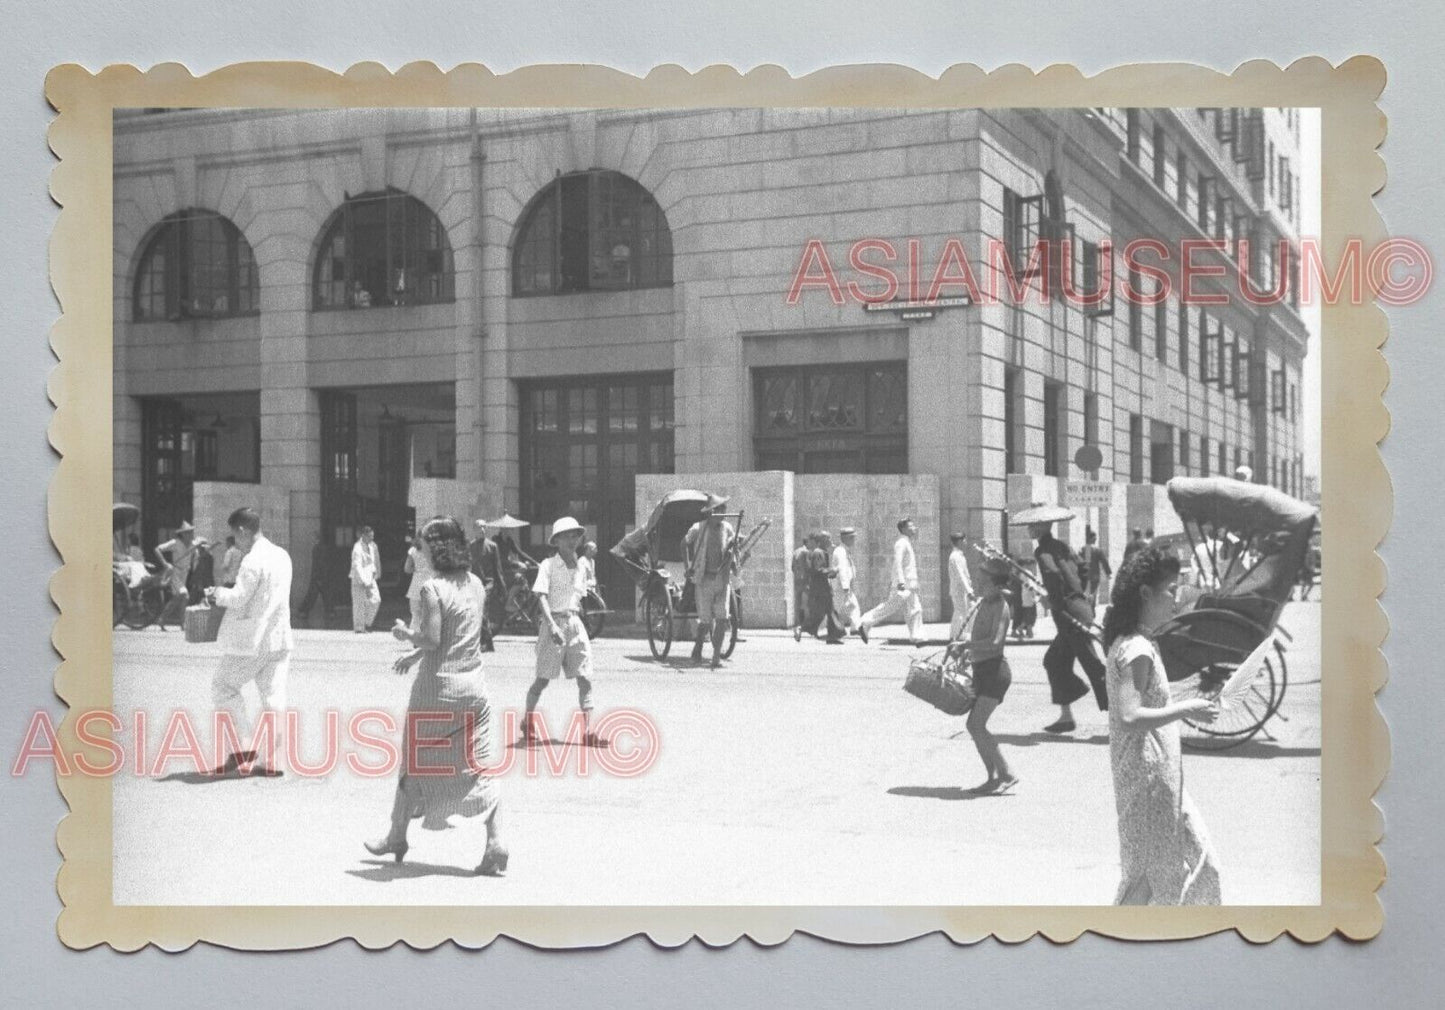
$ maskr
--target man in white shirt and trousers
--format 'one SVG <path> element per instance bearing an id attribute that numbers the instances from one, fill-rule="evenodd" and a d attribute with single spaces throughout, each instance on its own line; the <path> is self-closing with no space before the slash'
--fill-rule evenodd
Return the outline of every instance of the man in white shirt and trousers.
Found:
<path id="1" fill-rule="evenodd" d="M 864 642 L 868 643 L 868 632 L 872 627 L 901 611 L 904 616 L 911 644 L 916 647 L 922 644 L 922 613 L 916 557 L 913 541 L 918 535 L 918 528 L 911 518 L 905 518 L 896 523 L 900 534 L 894 545 L 892 569 L 892 585 L 889 597 L 862 617 L 857 631 Z"/>
<path id="2" fill-rule="evenodd" d="M 379 551 L 375 543 L 372 526 L 362 526 L 358 539 L 352 548 L 350 575 L 352 600 L 353 628 L 356 633 L 368 632 L 380 605 L 379 578 L 381 573 Z"/>
<path id="3" fill-rule="evenodd" d="M 950 629 L 950 641 L 957 641 L 963 629 L 963 625 L 973 601 L 973 592 L 965 550 L 966 542 L 965 534 L 956 532 L 950 535 L 953 547 L 948 560 L 948 572 L 953 613 Z"/>
<path id="4" fill-rule="evenodd" d="M 856 541 L 856 530 L 851 527 L 845 527 L 839 532 L 840 544 L 832 551 L 831 566 L 835 571 L 833 579 L 833 606 L 836 619 L 846 633 L 855 631 L 860 627 L 861 611 L 854 589 L 854 584 L 857 572 L 852 553 L 853 546 Z"/>
<path id="5" fill-rule="evenodd" d="M 292 564 L 289 554 L 262 534 L 260 516 L 250 508 L 236 509 L 227 521 L 238 548 L 246 552 L 240 563 L 234 587 L 210 587 L 205 595 L 213 605 L 226 608 L 217 637 L 223 656 L 212 677 L 213 702 L 218 711 L 229 712 L 241 749 L 256 741 L 252 722 L 248 720 L 241 689 L 248 681 L 255 681 L 262 714 L 275 720 L 269 738 L 273 757 L 271 763 L 260 762 L 256 749 L 234 750 L 215 774 L 229 774 L 240 770 L 265 775 L 279 775 L 274 756 L 283 752 L 286 688 L 293 642 L 290 614 Z"/>

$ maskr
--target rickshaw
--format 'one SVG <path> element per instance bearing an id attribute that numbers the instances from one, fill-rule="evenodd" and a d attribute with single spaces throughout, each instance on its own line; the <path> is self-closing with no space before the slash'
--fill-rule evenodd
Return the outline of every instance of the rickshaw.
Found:
<path id="1" fill-rule="evenodd" d="M 1223 708 L 1215 723 L 1185 721 L 1184 743 L 1194 748 L 1220 750 L 1238 746 L 1262 731 L 1267 721 L 1278 714 L 1288 685 L 1286 654 L 1291 635 L 1277 624 L 1303 569 L 1318 516 L 1317 509 L 1268 487 L 1221 477 L 1174 479 L 1166 485 L 1171 504 L 1183 522 L 1193 564 L 1188 585 L 1181 585 L 1181 610 L 1157 632 L 1157 643 L 1177 697 L 1217 697 L 1238 667 L 1252 654 L 1266 657 L 1235 702 Z"/>
<path id="2" fill-rule="evenodd" d="M 652 654 L 658 660 L 666 657 L 678 632 L 677 623 L 696 618 L 693 588 L 680 574 L 683 557 L 683 539 L 690 527 L 701 520 L 710 494 L 697 490 L 684 489 L 671 492 L 656 505 L 647 523 L 630 532 L 610 550 L 633 578 L 643 597 L 644 621 Z M 735 584 L 729 591 L 730 628 L 720 656 L 729 658 L 736 647 L 741 619 L 741 599 L 739 590 Z M 757 541 L 771 524 L 765 519 L 745 535 L 739 534 L 732 546 L 735 562 L 734 572 L 740 570 Z M 741 530 L 744 514 L 740 511 L 735 513 L 718 513 L 722 518 L 734 521 Z M 669 563 L 679 567 L 678 573 L 668 569 Z"/>
<path id="3" fill-rule="evenodd" d="M 155 622 L 163 611 L 166 601 L 162 577 L 142 561 L 131 558 L 129 554 L 129 535 L 140 516 L 140 509 L 133 505 L 122 503 L 113 503 L 113 550 L 112 573 L 113 603 L 113 627 L 123 623 L 133 630 L 140 630 Z"/>

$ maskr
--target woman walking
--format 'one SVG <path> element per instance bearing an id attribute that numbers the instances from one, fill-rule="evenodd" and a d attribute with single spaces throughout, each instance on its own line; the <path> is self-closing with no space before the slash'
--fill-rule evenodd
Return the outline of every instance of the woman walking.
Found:
<path id="1" fill-rule="evenodd" d="M 414 632 L 419 629 L 421 588 L 435 575 L 431 560 L 431 553 L 419 531 L 413 538 L 412 545 L 408 548 L 407 557 L 404 563 L 404 571 L 411 576 L 407 592 L 410 615 L 409 629 Z"/>
<path id="2" fill-rule="evenodd" d="M 1146 546 L 1131 555 L 1119 572 L 1104 623 L 1110 727 L 1110 751 L 1118 820 L 1122 877 L 1115 904 L 1221 904 L 1219 871 L 1206 828 L 1184 789 L 1178 721 L 1187 716 L 1198 722 L 1213 722 L 1218 710 L 1209 700 L 1198 698 L 1174 703 L 1153 633 L 1174 614 L 1181 564 L 1172 553 Z"/>
<path id="3" fill-rule="evenodd" d="M 485 604 L 485 588 L 469 570 L 469 550 L 461 525 L 452 517 L 436 517 L 421 532 L 437 574 L 420 588 L 418 629 L 414 631 L 398 623 L 392 630 L 393 636 L 418 648 L 397 660 L 393 668 L 399 674 L 421 661 L 411 693 L 403 739 L 401 776 L 396 789 L 388 835 L 365 846 L 374 856 L 393 855 L 399 863 L 408 851 L 407 831 L 412 818 L 424 817 L 423 828 L 442 830 L 451 814 L 481 818 L 488 832 L 477 874 L 500 877 L 505 871 L 509 855 L 500 838 L 499 798 L 496 782 L 486 770 L 492 766 L 491 714 L 479 649 Z"/>

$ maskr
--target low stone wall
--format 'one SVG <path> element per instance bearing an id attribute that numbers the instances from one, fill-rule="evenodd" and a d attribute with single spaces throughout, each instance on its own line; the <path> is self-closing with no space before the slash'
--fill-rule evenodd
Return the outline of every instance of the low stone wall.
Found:
<path id="1" fill-rule="evenodd" d="M 853 552 L 858 574 L 854 589 L 864 611 L 885 599 L 890 591 L 893 546 L 898 536 L 897 521 L 910 516 L 920 529 L 915 546 L 925 620 L 936 621 L 945 613 L 947 589 L 945 562 L 949 548 L 948 531 L 940 528 L 940 499 L 938 478 L 930 474 L 900 475 L 802 474 L 795 476 L 795 539 L 800 543 L 803 536 L 817 529 L 828 531 L 837 545 L 839 529 L 851 526 L 858 532 Z"/>
<path id="2" fill-rule="evenodd" d="M 854 556 L 859 569 L 856 590 L 865 609 L 886 597 L 897 519 L 910 515 L 920 527 L 917 554 L 926 619 L 937 620 L 942 612 L 941 599 L 946 593 L 943 577 L 947 531 L 939 530 L 939 488 L 934 475 L 796 475 L 785 471 L 636 476 L 636 517 L 644 523 L 659 499 L 677 488 L 693 488 L 730 496 L 728 510 L 745 512 L 742 534 L 766 517 L 773 524 L 756 546 L 743 572 L 745 620 L 749 627 L 788 628 L 795 621 L 790 556 L 805 534 L 819 528 L 829 530 L 836 543 L 838 529 L 850 525 L 859 531 Z"/>

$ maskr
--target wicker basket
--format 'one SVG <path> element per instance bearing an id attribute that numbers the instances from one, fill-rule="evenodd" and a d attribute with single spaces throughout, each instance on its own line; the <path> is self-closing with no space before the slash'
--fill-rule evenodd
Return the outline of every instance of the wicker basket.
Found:
<path id="1" fill-rule="evenodd" d="M 913 660 L 903 686 L 904 690 L 949 715 L 959 716 L 967 714 L 973 706 L 976 696 L 974 685 L 965 663 L 961 660 L 944 659 L 942 653 L 934 656 Z"/>
<path id="2" fill-rule="evenodd" d="M 220 626 L 226 608 L 203 604 L 187 606 L 184 617 L 184 631 L 186 642 L 205 643 L 217 641 Z"/>

